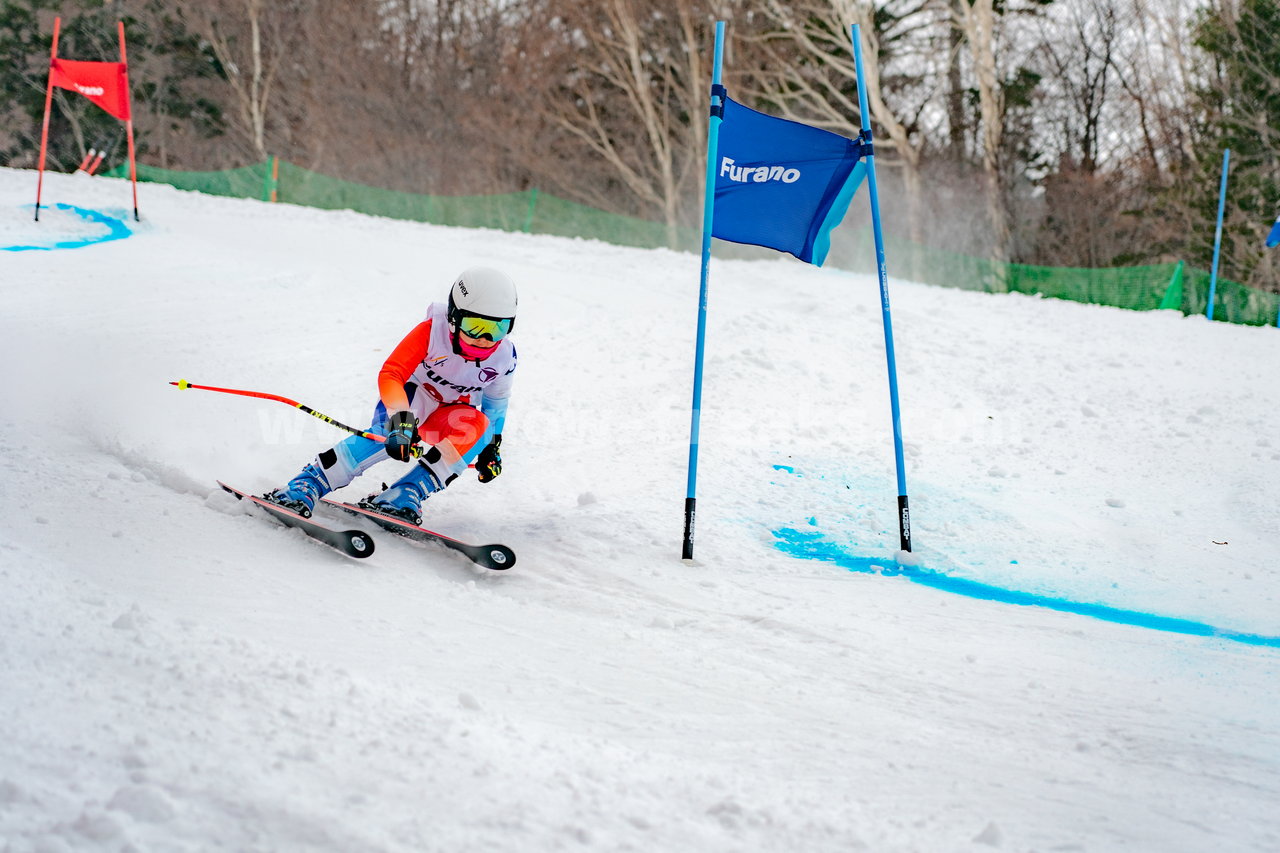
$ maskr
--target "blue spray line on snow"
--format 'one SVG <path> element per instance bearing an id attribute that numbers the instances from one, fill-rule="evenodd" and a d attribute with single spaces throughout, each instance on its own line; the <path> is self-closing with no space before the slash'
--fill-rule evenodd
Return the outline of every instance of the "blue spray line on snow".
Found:
<path id="1" fill-rule="evenodd" d="M 134 232 L 121 220 L 98 211 L 61 203 L 53 205 L 56 209 L 70 211 L 84 219 L 107 227 L 107 233 L 97 236 L 57 242 L 50 246 L 28 245 L 0 246 L 0 251 L 49 251 L 59 249 L 72 249 L 127 238 Z"/>
<path id="2" fill-rule="evenodd" d="M 830 562 L 849 571 L 904 577 L 911 581 L 942 591 L 978 599 L 1025 606 L 1035 606 L 1153 630 L 1197 636 L 1213 637 L 1249 645 L 1280 648 L 1280 637 L 1251 634 L 1223 629 L 1190 620 L 1122 609 L 1100 604 L 1077 602 L 1067 599 L 1002 588 L 975 581 L 952 577 L 930 569 L 900 564 L 892 558 L 872 558 L 853 555 L 835 543 L 825 540 L 824 533 L 781 528 L 773 531 L 776 549 L 794 557 Z"/>

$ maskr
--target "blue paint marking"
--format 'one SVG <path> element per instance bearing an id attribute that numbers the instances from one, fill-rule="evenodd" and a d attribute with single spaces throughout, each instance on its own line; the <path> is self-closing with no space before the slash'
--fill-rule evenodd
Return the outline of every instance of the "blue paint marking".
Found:
<path id="1" fill-rule="evenodd" d="M 912 581 L 938 590 L 980 599 L 1024 606 L 1037 606 L 1121 624 L 1174 633 L 1217 638 L 1250 645 L 1280 648 L 1280 637 L 1252 634 L 1223 629 L 1190 620 L 1115 608 L 1106 605 L 1076 602 L 1066 599 L 1001 588 L 975 581 L 952 577 L 939 572 L 921 567 L 902 565 L 892 558 L 872 558 L 853 555 L 835 543 L 826 540 L 822 533 L 798 530 L 793 528 L 782 528 L 772 532 L 777 539 L 775 547 L 793 557 L 830 562 L 850 571 L 904 577 Z"/>
<path id="2" fill-rule="evenodd" d="M 126 238 L 132 235 L 131 229 L 121 220 L 98 211 L 57 202 L 53 207 L 60 210 L 70 211 L 86 220 L 106 226 L 107 233 L 92 237 L 58 242 L 47 246 L 27 245 L 1 246 L 0 251 L 49 251 L 59 249 L 72 249 Z"/>

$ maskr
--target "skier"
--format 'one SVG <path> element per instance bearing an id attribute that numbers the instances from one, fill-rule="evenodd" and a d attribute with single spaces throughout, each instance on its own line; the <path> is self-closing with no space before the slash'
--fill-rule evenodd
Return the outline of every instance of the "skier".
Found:
<path id="1" fill-rule="evenodd" d="M 500 441 L 518 356 L 509 335 L 514 326 L 517 303 L 516 286 L 503 271 L 476 266 L 463 272 L 452 285 L 447 305 L 433 302 L 425 319 L 404 338 L 387 359 L 378 376 L 379 399 L 369 431 L 387 437 L 384 443 L 354 435 L 320 454 L 284 487 L 265 494 L 264 499 L 309 517 L 318 498 L 351 482 L 356 476 L 387 457 L 404 462 L 412 461 L 414 448 L 421 441 L 427 446 L 410 471 L 386 490 L 359 502 L 361 506 L 421 525 L 421 501 L 448 486 L 474 459 L 479 481 L 486 484 L 501 473 Z"/>

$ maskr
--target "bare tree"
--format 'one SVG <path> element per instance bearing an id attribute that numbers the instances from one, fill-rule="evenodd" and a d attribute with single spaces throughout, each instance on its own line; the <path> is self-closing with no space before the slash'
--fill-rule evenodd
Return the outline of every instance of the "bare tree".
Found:
<path id="1" fill-rule="evenodd" d="M 571 140 L 577 148 L 607 167 L 611 183 L 577 186 L 577 194 L 592 203 L 621 212 L 654 215 L 666 226 L 669 244 L 677 246 L 679 225 L 692 220 L 692 205 L 704 164 L 713 17 L 702 0 L 684 0 L 674 3 L 651 0 L 550 0 L 542 12 L 546 27 L 525 34 L 526 60 L 538 59 L 537 72 L 541 84 L 530 95 L 529 105 L 540 120 Z M 620 209 L 611 182 L 632 198 L 634 207 Z"/>
<path id="2" fill-rule="evenodd" d="M 1044 182 L 1046 207 L 1045 230 L 1035 251 L 1035 262 L 1083 267 L 1182 260 L 1187 235 L 1195 232 L 1195 213 L 1173 191 L 1193 162 L 1195 129 L 1203 123 L 1189 105 L 1189 93 L 1204 85 L 1188 42 L 1188 22 L 1194 17 L 1186 0 L 1167 0 L 1157 5 L 1144 0 L 1126 0 L 1121 4 L 1080 0 L 1066 5 L 1042 27 L 1040 59 L 1045 62 L 1048 97 L 1042 131 L 1058 167 Z M 1094 170 L 1084 171 L 1088 153 L 1093 153 Z"/>
<path id="3" fill-rule="evenodd" d="M 272 121 L 272 112 L 277 104 L 277 78 L 290 52 L 300 47 L 300 24 L 313 10 L 304 7 L 306 0 L 209 0 L 198 2 L 185 3 L 187 18 L 206 40 L 215 55 L 230 87 L 232 126 L 255 156 L 264 160 L 269 154 L 268 136 Z M 280 127 L 288 122 L 275 122 Z"/>
<path id="4" fill-rule="evenodd" d="M 1028 257 L 1036 263 L 1085 267 L 1104 267 L 1128 250 L 1119 243 L 1132 235 L 1132 223 L 1124 222 L 1125 212 L 1136 197 L 1134 183 L 1125 170 L 1127 136 L 1109 132 L 1107 150 L 1103 151 L 1103 134 L 1110 120 L 1118 118 L 1118 100 L 1124 95 L 1115 84 L 1120 36 L 1119 10 L 1108 0 L 1074 0 L 1038 19 L 1035 28 L 1038 45 L 1033 57 L 1044 73 L 1041 95 L 1037 102 L 1038 140 L 1057 167 L 1042 180 L 1044 213 Z"/>
<path id="5" fill-rule="evenodd" d="M 1004 125 L 1004 95 L 996 59 L 997 19 L 993 0 L 974 0 L 970 3 L 957 3 L 951 9 L 955 24 L 964 35 L 969 46 L 978 96 L 981 125 L 981 151 L 983 168 L 986 176 L 985 198 L 990 230 L 990 257 L 997 262 L 1007 262 L 1011 237 L 1005 206 L 1005 190 L 1000 152 Z"/>
<path id="6" fill-rule="evenodd" d="M 907 217 L 912 241 L 923 243 L 924 228 L 922 163 L 937 128 L 929 109 L 939 92 L 938 79 L 928 72 L 938 69 L 932 45 L 939 19 L 930 0 L 883 3 L 878 11 L 863 0 L 767 0 L 757 12 L 764 24 L 745 39 L 760 56 L 746 75 L 749 94 L 767 104 L 782 117 L 813 124 L 853 138 L 862 130 L 849 26 L 860 23 L 864 39 L 864 66 L 870 114 L 892 149 L 884 164 L 900 170 L 907 199 Z"/>
<path id="7" fill-rule="evenodd" d="M 307 92 L 306 143 L 314 168 L 331 170 L 367 182 L 437 194 L 507 193 L 520 183 L 522 169 L 511 165 L 509 138 L 519 139 L 526 119 L 503 90 L 505 52 L 523 23 L 524 7 L 485 0 L 360 0 L 362 11 L 345 16 L 349 23 L 336 32 L 329 21 L 316 21 L 308 44 L 334 44 L 330 52 L 355 60 L 304 75 L 296 82 Z M 339 92 L 359 93 L 331 104 L 334 85 Z"/>
<path id="8" fill-rule="evenodd" d="M 947 107 L 948 145 L 951 157 L 955 160 L 965 159 L 966 149 L 965 144 L 967 124 L 967 112 L 965 106 L 966 93 L 963 81 L 963 69 L 964 43 L 962 31 L 958 27 L 950 26 L 948 30 L 947 49 L 948 53 L 947 70 Z M 957 10 L 967 0 L 949 0 L 950 5 Z"/>
<path id="9" fill-rule="evenodd" d="M 1110 99 L 1113 94 L 1119 38 L 1119 12 L 1112 0 L 1080 0 L 1067 6 L 1062 20 L 1054 20 L 1047 17 L 1040 20 L 1040 54 L 1048 72 L 1047 82 L 1057 90 L 1051 103 L 1060 139 L 1069 141 L 1071 148 L 1063 153 L 1086 174 L 1094 174 L 1100 166 L 1104 114 L 1111 107 Z"/>

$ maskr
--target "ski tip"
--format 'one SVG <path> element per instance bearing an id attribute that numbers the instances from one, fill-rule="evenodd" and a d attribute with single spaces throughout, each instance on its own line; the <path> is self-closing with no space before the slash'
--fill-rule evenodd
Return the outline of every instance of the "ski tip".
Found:
<path id="1" fill-rule="evenodd" d="M 496 571 L 504 571 L 513 567 L 516 562 L 516 555 L 511 549 L 503 545 L 495 544 L 481 547 L 481 551 L 485 559 L 479 562 L 486 568 Z"/>
<path id="2" fill-rule="evenodd" d="M 363 559 L 373 554 L 376 546 L 373 538 L 360 531 L 345 531 L 346 545 L 342 550 L 353 558 Z"/>

